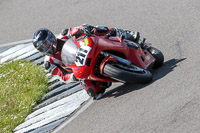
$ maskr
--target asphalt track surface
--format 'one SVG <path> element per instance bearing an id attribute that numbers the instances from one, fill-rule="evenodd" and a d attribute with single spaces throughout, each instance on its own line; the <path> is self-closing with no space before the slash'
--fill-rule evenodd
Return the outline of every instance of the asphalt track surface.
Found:
<path id="1" fill-rule="evenodd" d="M 59 132 L 82 133 L 92 133 L 96 132 L 117 133 L 131 133 L 135 132 L 140 133 L 156 133 L 154 132 L 163 133 L 199 133 L 200 131 L 200 77 L 200 61 L 199 57 L 200 43 L 200 0 L 194 0 L 122 0 L 59 0 L 31 0 L 0 0 L 0 44 L 32 38 L 33 31 L 41 27 L 47 27 L 57 34 L 65 27 L 71 27 L 86 23 L 94 25 L 105 25 L 111 27 L 117 27 L 136 31 L 140 31 L 142 37 L 146 37 L 148 42 L 152 42 L 153 46 L 163 51 L 165 58 L 165 64 L 160 68 L 153 71 L 154 76 L 153 80 L 150 84 L 144 85 L 124 84 L 126 85 L 114 85 L 109 89 L 101 100 L 95 101 L 82 113 L 61 130 Z"/>

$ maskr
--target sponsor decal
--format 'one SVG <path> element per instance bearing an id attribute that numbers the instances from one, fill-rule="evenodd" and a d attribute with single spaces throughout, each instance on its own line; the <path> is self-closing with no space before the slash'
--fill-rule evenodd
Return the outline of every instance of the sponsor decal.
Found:
<path id="1" fill-rule="evenodd" d="M 89 43 L 89 41 L 87 37 L 84 41 L 86 47 Z"/>

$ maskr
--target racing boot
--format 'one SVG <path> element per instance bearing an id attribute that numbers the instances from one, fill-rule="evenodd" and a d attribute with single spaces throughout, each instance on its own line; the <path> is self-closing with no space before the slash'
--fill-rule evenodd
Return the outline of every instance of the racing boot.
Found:
<path id="1" fill-rule="evenodd" d="M 132 31 L 128 30 L 125 30 L 116 28 L 114 29 L 115 31 L 115 35 L 121 38 L 122 39 L 126 39 L 132 41 L 136 43 L 138 43 L 138 42 L 140 38 L 140 34 L 141 33 Z"/>
<path id="2" fill-rule="evenodd" d="M 138 32 L 128 31 L 130 30 L 125 30 L 124 36 L 124 40 L 125 39 L 132 41 L 136 43 L 138 43 L 140 39 L 140 33 Z"/>

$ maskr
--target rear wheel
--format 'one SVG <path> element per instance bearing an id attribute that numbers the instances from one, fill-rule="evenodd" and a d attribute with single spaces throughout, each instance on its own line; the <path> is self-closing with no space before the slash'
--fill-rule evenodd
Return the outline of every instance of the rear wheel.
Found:
<path id="1" fill-rule="evenodd" d="M 126 82 L 139 83 L 143 84 L 148 83 L 152 81 L 152 76 L 151 72 L 148 71 L 134 65 L 133 65 L 130 67 L 127 66 L 122 64 L 110 63 L 106 63 L 108 64 L 105 64 L 103 71 L 106 75 L 108 75 L 112 78 L 122 82 Z"/>
<path id="2" fill-rule="evenodd" d="M 148 50 L 156 60 L 155 60 L 153 68 L 158 68 L 163 65 L 164 60 L 164 56 L 162 52 L 159 50 L 153 47 L 150 47 Z"/>

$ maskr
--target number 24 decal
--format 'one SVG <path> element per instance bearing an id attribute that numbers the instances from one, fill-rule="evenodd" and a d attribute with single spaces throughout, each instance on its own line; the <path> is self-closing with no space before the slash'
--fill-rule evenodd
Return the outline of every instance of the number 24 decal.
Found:
<path id="1" fill-rule="evenodd" d="M 91 47 L 87 46 L 82 46 L 77 52 L 75 58 L 75 64 L 78 66 L 84 66 L 87 58 L 87 56 L 91 49 Z"/>

